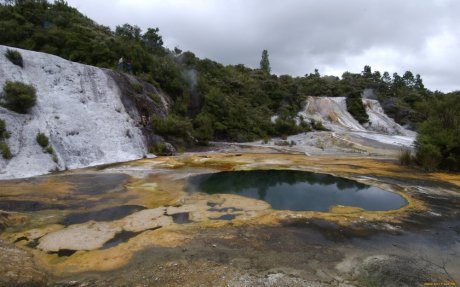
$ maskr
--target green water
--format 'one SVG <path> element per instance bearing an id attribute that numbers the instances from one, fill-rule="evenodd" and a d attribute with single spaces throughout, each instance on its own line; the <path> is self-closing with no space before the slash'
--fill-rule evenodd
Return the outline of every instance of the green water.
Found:
<path id="1" fill-rule="evenodd" d="M 191 192 L 204 192 L 210 194 L 234 194 L 266 201 L 271 205 L 273 209 L 299 211 L 328 211 L 333 205 L 340 205 L 357 207 L 372 211 L 381 211 L 398 209 L 407 204 L 406 200 L 398 194 L 386 191 L 376 187 L 363 184 L 355 181 L 328 175 L 300 171 L 280 170 L 256 170 L 254 171 L 242 171 L 222 172 L 191 177 L 188 182 L 187 189 Z"/>

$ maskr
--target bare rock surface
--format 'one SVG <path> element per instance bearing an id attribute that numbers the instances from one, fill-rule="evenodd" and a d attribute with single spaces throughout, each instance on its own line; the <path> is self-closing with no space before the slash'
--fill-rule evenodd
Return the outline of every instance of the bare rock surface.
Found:
<path id="1" fill-rule="evenodd" d="M 35 106 L 26 114 L 19 114 L 0 106 L 0 118 L 5 121 L 7 130 L 11 132 L 11 136 L 7 141 L 13 155 L 13 159 L 7 160 L 0 158 L 0 179 L 27 177 L 47 173 L 51 170 L 73 169 L 102 164 L 132 160 L 142 158 L 147 152 L 142 133 L 138 122 L 129 115 L 122 102 L 120 90 L 115 81 L 105 70 L 91 66 L 75 63 L 53 55 L 13 48 L 21 53 L 24 63 L 24 68 L 12 64 L 4 55 L 8 47 L 0 45 L 0 91 L 7 81 L 17 81 L 31 85 L 36 89 L 37 100 Z M 42 147 L 35 142 L 38 131 L 44 133 L 49 139 L 57 158 L 57 163 L 54 162 L 51 155 L 44 152 Z"/>
<path id="2" fill-rule="evenodd" d="M 8 244 L 0 240 L 0 281 L 0 286 L 33 286 L 35 287 L 46 286 L 47 282 L 47 277 L 42 271 L 38 270 L 31 255 L 26 252 L 15 247 L 14 245 Z"/>
<path id="3" fill-rule="evenodd" d="M 121 232 L 121 227 L 113 226 L 113 224 L 102 222 L 88 222 L 88 223 L 72 225 L 67 228 L 54 232 L 48 234 L 41 238 L 38 247 L 40 249 L 49 252 L 57 252 L 60 250 L 91 250 L 100 248 L 108 241 L 114 237 L 117 233 Z"/>

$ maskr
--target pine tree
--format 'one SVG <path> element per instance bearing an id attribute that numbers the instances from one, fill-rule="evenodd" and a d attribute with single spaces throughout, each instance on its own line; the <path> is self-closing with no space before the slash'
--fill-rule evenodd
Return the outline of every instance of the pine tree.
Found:
<path id="1" fill-rule="evenodd" d="M 271 68 L 270 65 L 268 51 L 263 49 L 262 56 L 260 63 L 260 69 L 265 72 L 269 74 L 271 72 Z"/>

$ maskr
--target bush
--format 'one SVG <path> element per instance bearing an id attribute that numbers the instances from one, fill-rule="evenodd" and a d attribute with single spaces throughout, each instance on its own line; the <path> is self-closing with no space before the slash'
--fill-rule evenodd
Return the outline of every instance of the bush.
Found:
<path id="1" fill-rule="evenodd" d="M 6 124 L 4 120 L 0 119 L 0 140 L 2 140 L 6 139 L 10 137 L 10 133 L 8 132 L 6 128 Z"/>
<path id="2" fill-rule="evenodd" d="M 452 171 L 460 171 L 460 94 L 450 94 L 438 98 L 431 101 L 428 119 L 419 126 L 416 144 L 416 154 L 417 162 L 427 170 L 442 169 Z"/>
<path id="3" fill-rule="evenodd" d="M 149 149 L 149 153 L 152 153 L 156 155 L 162 155 L 164 153 L 166 146 L 164 142 L 160 142 L 153 144 L 149 146 L 148 151 Z"/>
<path id="4" fill-rule="evenodd" d="M 369 121 L 369 117 L 366 112 L 364 105 L 360 96 L 348 96 L 346 100 L 346 104 L 348 112 L 361 124 L 365 123 Z"/>
<path id="5" fill-rule="evenodd" d="M 14 64 L 18 66 L 23 67 L 23 61 L 22 56 L 19 52 L 15 50 L 7 49 L 5 56 Z"/>
<path id="6" fill-rule="evenodd" d="M 192 129 L 192 125 L 190 121 L 186 119 L 180 118 L 174 115 L 170 115 L 164 118 L 160 117 L 154 117 L 152 120 L 152 127 L 155 133 L 159 135 L 166 136 L 182 137 L 183 138 L 187 137 Z"/>
<path id="7" fill-rule="evenodd" d="M 440 151 L 436 146 L 429 144 L 425 144 L 417 149 L 416 159 L 418 164 L 422 166 L 426 171 L 432 171 L 437 169 L 442 159 L 442 155 Z"/>
<path id="8" fill-rule="evenodd" d="M 12 158 L 12 155 L 8 145 L 4 142 L 0 142 L 0 151 L 4 159 L 8 159 Z"/>
<path id="9" fill-rule="evenodd" d="M 45 148 L 49 145 L 49 141 L 48 137 L 44 134 L 40 132 L 39 132 L 36 137 L 36 140 L 39 145 L 43 148 Z"/>
<path id="10" fill-rule="evenodd" d="M 4 86 L 3 89 L 5 96 L 4 98 L 5 106 L 9 109 L 16 112 L 25 114 L 29 109 L 35 105 L 36 101 L 36 91 L 34 87 L 20 82 L 15 82 L 7 81 Z"/>
<path id="11" fill-rule="evenodd" d="M 323 125 L 322 121 L 317 121 L 313 119 L 311 121 L 311 126 L 314 130 L 319 131 L 328 131 L 328 129 Z"/>

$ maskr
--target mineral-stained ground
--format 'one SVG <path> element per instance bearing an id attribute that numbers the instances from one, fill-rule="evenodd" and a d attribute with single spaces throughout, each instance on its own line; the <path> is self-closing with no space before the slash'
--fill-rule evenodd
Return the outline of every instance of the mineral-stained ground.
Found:
<path id="1" fill-rule="evenodd" d="M 412 168 L 402 167 L 387 159 L 346 155 L 328 155 L 314 156 L 270 153 L 207 153 L 184 154 L 174 157 L 161 157 L 24 179 L 0 181 L 0 286 L 417 286 L 426 283 L 460 283 L 460 174 L 428 173 Z M 343 206 L 335 206 L 328 212 L 275 210 L 266 202 L 233 194 L 207 194 L 187 191 L 185 187 L 189 176 L 220 171 L 257 169 L 285 169 L 311 171 L 343 177 L 400 194 L 409 203 L 400 209 L 389 211 L 369 211 Z"/>

